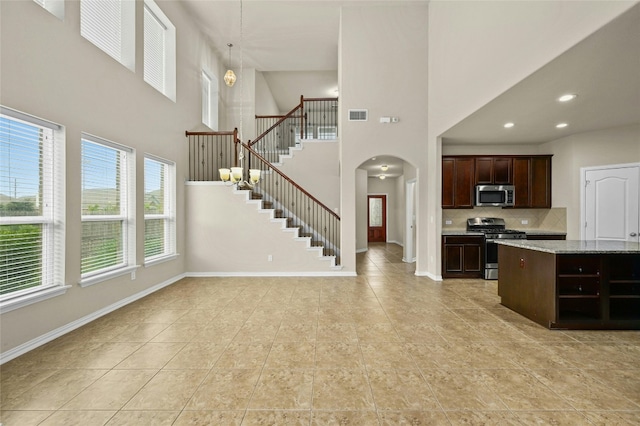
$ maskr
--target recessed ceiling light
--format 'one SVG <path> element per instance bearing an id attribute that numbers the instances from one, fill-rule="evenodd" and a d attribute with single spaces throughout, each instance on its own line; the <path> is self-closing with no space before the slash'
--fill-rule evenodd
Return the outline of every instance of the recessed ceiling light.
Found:
<path id="1" fill-rule="evenodd" d="M 510 128 L 514 127 L 515 124 L 512 122 L 508 122 L 504 124 L 504 128 Z"/>
<path id="2" fill-rule="evenodd" d="M 556 128 L 564 128 L 568 126 L 568 124 L 566 123 L 560 123 L 556 125 Z"/>
<path id="3" fill-rule="evenodd" d="M 576 98 L 578 96 L 575 94 L 566 94 L 558 98 L 558 101 L 561 102 L 567 102 L 572 100 Z"/>
<path id="4" fill-rule="evenodd" d="M 381 168 L 382 171 L 387 171 L 389 167 L 386 165 L 382 165 Z"/>
<path id="5" fill-rule="evenodd" d="M 379 178 L 381 180 L 383 180 L 387 177 L 384 175 L 380 175 Z"/>

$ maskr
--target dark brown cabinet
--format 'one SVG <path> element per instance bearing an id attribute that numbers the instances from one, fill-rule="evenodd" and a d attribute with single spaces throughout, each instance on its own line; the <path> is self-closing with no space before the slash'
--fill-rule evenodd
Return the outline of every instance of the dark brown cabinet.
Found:
<path id="1" fill-rule="evenodd" d="M 449 157 L 443 158 L 442 165 L 442 208 L 472 208 L 474 199 L 474 161 L 473 157 Z"/>
<path id="2" fill-rule="evenodd" d="M 479 184 L 515 185 L 515 208 L 551 208 L 551 155 L 527 156 L 468 156 L 442 156 L 442 208 L 448 209 L 455 208 L 472 208 L 474 203 L 475 186 Z"/>
<path id="3" fill-rule="evenodd" d="M 601 254 L 557 254 L 500 245 L 499 250 L 500 264 L 498 286 L 498 292 L 502 304 L 548 328 L 587 329 L 640 329 L 640 255 L 632 254 L 605 253 Z"/>
<path id="4" fill-rule="evenodd" d="M 482 236 L 478 236 L 457 235 L 455 236 L 442 236 L 442 274 L 444 278 L 483 278 L 483 251 L 484 241 Z"/>
<path id="5" fill-rule="evenodd" d="M 514 208 L 551 208 L 551 156 L 534 156 L 530 157 L 513 157 L 513 183 L 515 187 L 515 193 Z"/>
<path id="6" fill-rule="evenodd" d="M 503 185 L 512 183 L 512 167 L 513 159 L 510 157 L 475 157 L 475 184 Z"/>

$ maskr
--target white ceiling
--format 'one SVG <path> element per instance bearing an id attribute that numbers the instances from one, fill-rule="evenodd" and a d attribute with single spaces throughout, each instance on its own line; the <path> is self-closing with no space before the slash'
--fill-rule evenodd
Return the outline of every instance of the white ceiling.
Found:
<path id="1" fill-rule="evenodd" d="M 498 97 L 442 135 L 444 144 L 536 144 L 550 141 L 576 133 L 640 122 L 640 4 L 636 6 Z M 400 1 L 352 0 L 348 1 L 314 0 L 281 1 L 263 0 L 242 0 L 242 44 L 240 40 L 240 0 L 181 0 L 210 39 L 210 43 L 226 63 L 228 53 L 227 42 L 235 44 L 231 56 L 232 66 L 238 67 L 242 55 L 243 66 L 262 71 L 282 112 L 288 111 L 299 102 L 299 97 L 323 97 L 336 96 L 337 84 L 338 43 L 340 10 L 342 6 L 396 4 Z M 578 93 L 578 99 L 566 104 L 560 104 L 554 99 L 565 93 Z M 517 124 L 508 131 L 502 127 L 508 120 Z M 567 122 L 569 126 L 561 130 L 554 128 L 558 122 Z M 372 173 L 378 173 L 374 164 L 371 168 Z"/>
<path id="2" fill-rule="evenodd" d="M 443 144 L 538 144 L 555 140 L 573 134 L 636 123 L 640 123 L 640 5 L 636 5 L 626 13 L 606 25 L 450 129 L 443 134 Z M 577 99 L 566 103 L 557 102 L 557 97 L 568 93 L 578 94 Z M 565 129 L 558 129 L 554 126 L 561 122 L 569 123 Z M 502 127 L 507 122 L 512 122 L 516 125 L 508 130 Z"/>

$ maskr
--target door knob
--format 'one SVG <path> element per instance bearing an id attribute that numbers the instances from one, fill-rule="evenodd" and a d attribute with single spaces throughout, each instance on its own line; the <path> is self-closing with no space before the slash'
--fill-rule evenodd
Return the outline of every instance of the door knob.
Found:
<path id="1" fill-rule="evenodd" d="M 631 233 L 630 234 L 631 237 L 636 237 L 638 234 L 634 232 L 633 232 Z"/>

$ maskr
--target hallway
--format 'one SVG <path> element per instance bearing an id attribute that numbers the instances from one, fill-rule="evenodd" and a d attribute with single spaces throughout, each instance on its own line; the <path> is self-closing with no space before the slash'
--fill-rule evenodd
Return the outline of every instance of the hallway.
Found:
<path id="1" fill-rule="evenodd" d="M 507 424 L 640 425 L 640 331 L 549 331 L 499 305 L 496 281 L 450 280 L 439 283 L 414 275 L 415 264 L 402 263 L 402 248 L 394 244 L 376 243 L 357 256 L 357 277 L 186 278 L 1 366 L 1 418 L 2 426 L 55 425 L 420 425 Z"/>

